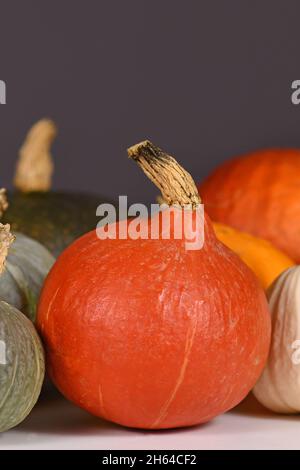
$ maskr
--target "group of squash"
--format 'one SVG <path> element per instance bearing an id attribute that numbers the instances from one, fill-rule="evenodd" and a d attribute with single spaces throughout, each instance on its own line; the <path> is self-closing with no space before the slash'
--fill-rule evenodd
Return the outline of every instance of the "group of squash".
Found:
<path id="1" fill-rule="evenodd" d="M 299 356 L 296 349 L 300 347 L 300 323 L 297 316 L 300 249 L 300 150 L 268 150 L 237 158 L 223 164 L 197 187 L 192 178 L 172 157 L 147 140 L 128 149 L 128 154 L 161 191 L 163 201 L 171 208 L 190 204 L 195 218 L 198 204 L 204 202 L 204 244 L 201 250 L 186 250 L 184 239 L 159 237 L 155 239 L 122 237 L 100 241 L 96 232 L 96 208 L 102 201 L 96 196 L 51 191 L 52 162 L 50 146 L 56 134 L 56 127 L 51 120 L 40 120 L 30 131 L 21 149 L 16 171 L 15 192 L 0 191 L 0 418 L 0 432 L 18 425 L 29 413 L 40 395 L 45 370 L 44 347 L 46 352 L 47 372 L 58 389 L 70 400 L 93 414 L 126 426 L 150 429 L 181 427 L 203 423 L 235 406 L 252 390 L 259 401 L 272 410 L 282 412 L 297 412 L 300 408 Z M 116 223 L 118 229 L 128 230 L 127 220 Z M 149 220 L 141 220 L 140 233 L 149 224 Z"/>
<path id="2" fill-rule="evenodd" d="M 3 188 L 0 192 L 0 288 L 0 432 L 16 426 L 30 413 L 40 394 L 45 372 L 45 363 L 43 346 L 35 327 L 37 303 L 44 280 L 55 261 L 55 257 L 75 239 L 96 226 L 97 221 L 95 209 L 101 201 L 98 197 L 92 195 L 55 192 L 50 190 L 53 167 L 50 151 L 50 146 L 56 134 L 56 127 L 52 121 L 44 118 L 32 127 L 21 149 L 14 182 L 15 191 L 7 193 Z"/>

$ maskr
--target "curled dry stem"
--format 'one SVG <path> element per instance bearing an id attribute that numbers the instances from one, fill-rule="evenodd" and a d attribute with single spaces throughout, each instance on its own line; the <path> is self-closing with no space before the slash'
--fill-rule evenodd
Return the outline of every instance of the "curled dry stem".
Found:
<path id="1" fill-rule="evenodd" d="M 197 188 L 191 175 L 172 157 L 154 145 L 149 141 L 145 141 L 128 148 L 128 156 L 136 161 L 148 178 L 160 189 L 162 197 L 161 200 L 170 205 L 175 205 L 182 206 L 190 205 L 194 208 L 198 206 L 201 202 Z"/>

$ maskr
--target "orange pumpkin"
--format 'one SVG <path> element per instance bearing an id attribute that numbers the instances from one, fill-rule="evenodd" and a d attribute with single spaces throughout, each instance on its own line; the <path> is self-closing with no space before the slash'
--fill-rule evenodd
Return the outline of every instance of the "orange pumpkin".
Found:
<path id="1" fill-rule="evenodd" d="M 208 213 L 213 220 L 220 222 L 262 238 L 267 239 L 297 262 L 300 262 L 300 150 L 288 149 L 273 149 L 260 151 L 230 160 L 221 165 L 198 187 Z"/>
<path id="2" fill-rule="evenodd" d="M 46 347 L 49 373 L 59 390 L 73 402 L 96 415 L 126 426 L 155 429 L 195 425 L 209 420 L 239 403 L 253 387 L 261 373 L 267 358 L 270 338 L 270 317 L 265 295 L 253 273 L 234 253 L 217 240 L 209 218 L 205 216 L 204 230 L 206 239 L 201 250 L 187 250 L 185 237 L 164 239 L 160 231 L 158 239 L 98 239 L 95 231 L 88 233 L 68 247 L 58 259 L 47 279 L 40 300 L 37 323 Z M 194 209 L 199 202 L 198 192 L 190 175 L 181 168 L 174 159 L 147 141 L 129 149 L 129 154 L 162 191 L 164 199 L 169 205 L 190 203 Z M 154 219 L 140 221 L 142 234 Z M 127 220 L 116 224 L 117 233 L 127 225 Z M 176 226 L 171 223 L 171 236 Z M 191 216 L 196 219 L 196 208 Z M 161 219 L 161 214 L 153 216 Z"/>
<path id="3" fill-rule="evenodd" d="M 263 239 L 254 236 L 245 232 L 239 231 L 221 223 L 214 222 L 213 225 L 217 238 L 238 255 L 252 270 L 258 278 L 265 291 L 282 272 L 290 267 L 295 265 L 294 261 L 282 252 L 276 248 L 269 242 Z"/>

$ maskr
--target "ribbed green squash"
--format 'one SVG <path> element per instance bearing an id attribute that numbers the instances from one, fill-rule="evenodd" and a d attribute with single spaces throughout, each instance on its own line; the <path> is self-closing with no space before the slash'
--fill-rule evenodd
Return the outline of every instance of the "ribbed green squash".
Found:
<path id="1" fill-rule="evenodd" d="M 42 285 L 44 280 L 55 260 L 49 251 L 38 242 L 20 233 L 15 233 L 15 239 L 11 246 L 7 246 L 7 252 L 5 261 L 5 268 L 0 275 L 0 299 L 5 301 L 14 306 L 21 311 L 33 321 L 35 321 L 36 307 Z M 0 224 L 0 238 L 4 236 L 9 236 L 9 227 Z"/>
<path id="2" fill-rule="evenodd" d="M 22 422 L 30 412 L 38 399 L 42 385 L 45 371 L 44 354 L 41 342 L 32 322 L 28 319 L 18 310 L 4 301 L 0 301 L 0 432 L 6 431 Z"/>
<path id="3" fill-rule="evenodd" d="M 101 196 L 71 192 L 57 192 L 51 190 L 51 182 L 53 170 L 53 164 L 50 149 L 51 144 L 56 134 L 56 127 L 54 123 L 46 118 L 35 124 L 30 130 L 24 143 L 20 150 L 20 155 L 14 180 L 15 191 L 9 193 L 9 206 L 4 215 L 2 221 L 11 225 L 12 231 L 19 231 L 42 243 L 56 257 L 73 241 L 83 234 L 96 228 L 99 220 L 96 216 L 96 210 L 99 204 L 112 201 L 104 200 Z"/>

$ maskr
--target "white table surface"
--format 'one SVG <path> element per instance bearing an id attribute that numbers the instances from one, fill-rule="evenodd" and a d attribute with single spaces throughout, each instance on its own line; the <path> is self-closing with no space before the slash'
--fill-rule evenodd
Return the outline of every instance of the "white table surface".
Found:
<path id="1" fill-rule="evenodd" d="M 5 433 L 0 434 L 0 449 L 104 449 L 108 450 L 121 449 L 144 449 L 148 450 L 157 449 L 200 449 L 300 449 L 300 416 L 282 416 L 270 413 L 259 405 L 251 395 L 240 405 L 234 410 L 214 419 L 210 423 L 192 428 L 162 431 L 141 431 L 128 429 L 96 418 L 68 402 L 54 391 L 44 392 L 38 404 L 28 418 L 18 427 Z"/>

